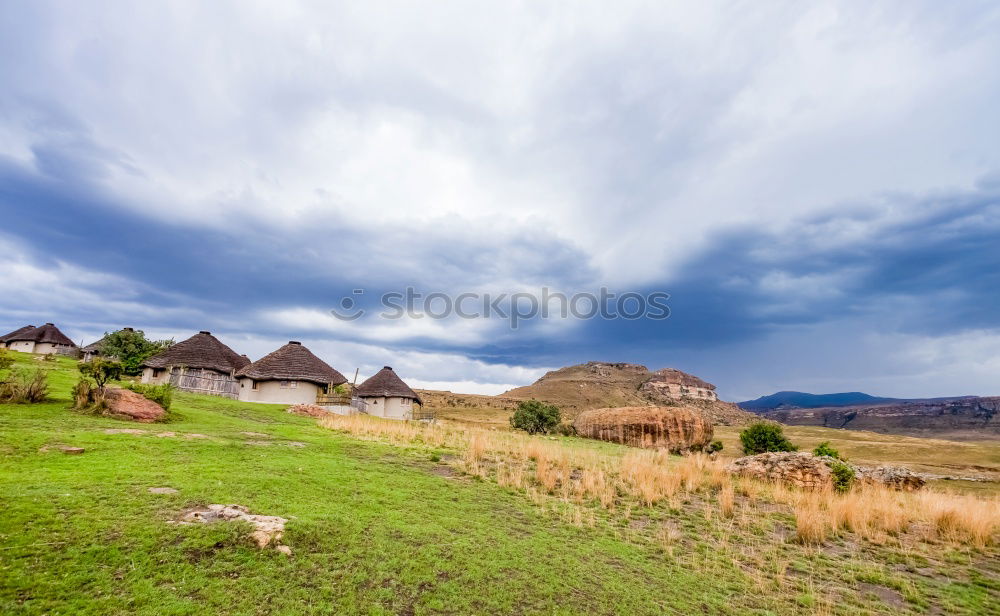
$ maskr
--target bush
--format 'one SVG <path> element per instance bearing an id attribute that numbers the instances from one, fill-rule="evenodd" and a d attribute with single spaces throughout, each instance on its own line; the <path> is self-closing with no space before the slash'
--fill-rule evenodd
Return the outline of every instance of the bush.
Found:
<path id="1" fill-rule="evenodd" d="M 561 422 L 561 413 L 556 406 L 535 400 L 521 401 L 510 419 L 511 428 L 523 430 L 531 434 L 552 432 Z"/>
<path id="2" fill-rule="evenodd" d="M 125 388 L 142 395 L 146 398 L 162 406 L 165 410 L 169 410 L 172 401 L 172 397 L 175 387 L 168 383 L 157 385 L 151 385 L 132 382 L 128 382 L 124 384 Z"/>
<path id="3" fill-rule="evenodd" d="M 721 451 L 723 448 L 723 443 L 719 440 L 713 440 L 709 445 L 707 449 L 708 453 L 713 453 Z"/>
<path id="4" fill-rule="evenodd" d="M 830 445 L 829 440 L 821 443 L 813 450 L 813 454 L 816 456 L 828 457 L 840 460 L 844 459 L 837 450 Z"/>
<path id="5" fill-rule="evenodd" d="M 855 472 L 852 467 L 842 462 L 833 462 L 830 466 L 833 476 L 833 481 L 834 489 L 838 492 L 847 492 L 850 488 L 855 478 Z"/>
<path id="6" fill-rule="evenodd" d="M 739 435 L 744 455 L 753 455 L 768 452 L 785 452 L 798 451 L 796 447 L 784 436 L 782 426 L 775 424 L 762 422 L 758 422 L 741 431 Z"/>
<path id="7" fill-rule="evenodd" d="M 12 356 L 4 349 L 0 349 L 0 371 L 6 370 L 12 367 L 14 360 Z"/>
<path id="8" fill-rule="evenodd" d="M 561 436 L 577 436 L 577 432 L 575 428 L 572 424 L 560 423 L 555 428 L 555 433 Z"/>
<path id="9" fill-rule="evenodd" d="M 98 357 L 88 362 L 83 362 L 79 363 L 79 371 L 83 377 L 93 379 L 98 389 L 102 390 L 108 381 L 120 378 L 123 372 L 123 368 L 122 363 Z"/>
<path id="10" fill-rule="evenodd" d="M 6 382 L 0 383 L 0 402 L 21 403 L 37 403 L 45 400 L 48 393 L 48 384 L 46 372 L 38 367 L 33 370 L 25 368 L 14 368 L 6 378 Z"/>
<path id="11" fill-rule="evenodd" d="M 121 363 L 124 374 L 134 376 L 141 373 L 143 362 L 150 357 L 168 348 L 173 344 L 173 340 L 153 341 L 146 339 L 143 330 L 124 329 L 110 333 L 106 333 L 102 341 L 100 351 L 101 356 L 110 359 L 114 359 Z"/>

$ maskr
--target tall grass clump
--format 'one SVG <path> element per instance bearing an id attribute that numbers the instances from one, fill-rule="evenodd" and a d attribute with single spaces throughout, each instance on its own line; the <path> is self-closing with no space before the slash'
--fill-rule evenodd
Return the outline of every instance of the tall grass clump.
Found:
<path id="1" fill-rule="evenodd" d="M 48 379 L 45 370 L 38 368 L 32 369 L 16 367 L 0 378 L 0 402 L 13 403 L 36 403 L 43 402 L 48 397 Z"/>

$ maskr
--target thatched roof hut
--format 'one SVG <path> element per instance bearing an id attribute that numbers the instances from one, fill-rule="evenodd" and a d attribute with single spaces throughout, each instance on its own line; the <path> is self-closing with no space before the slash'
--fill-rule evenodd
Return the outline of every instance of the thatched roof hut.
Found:
<path id="1" fill-rule="evenodd" d="M 637 407 L 606 408 L 587 410 L 578 415 L 574 423 L 577 432 L 582 436 L 644 448 L 666 449 L 674 453 L 679 453 L 694 450 L 700 450 L 709 444 L 713 435 L 713 425 L 703 414 L 692 408 L 681 406 L 657 407 Z"/>
<path id="2" fill-rule="evenodd" d="M 0 337 L 0 345 L 7 343 L 11 339 L 17 336 L 23 335 L 36 328 L 34 325 L 27 325 L 6 334 Z"/>
<path id="3" fill-rule="evenodd" d="M 305 381 L 321 385 L 337 386 L 348 382 L 344 376 L 315 355 L 298 341 L 289 341 L 286 345 L 237 371 L 236 375 L 239 379 L 244 377 L 259 381 L 272 380 Z"/>
<path id="4" fill-rule="evenodd" d="M 160 353 L 149 358 L 142 365 L 154 369 L 163 369 L 174 366 L 184 366 L 188 368 L 207 369 L 226 374 L 231 374 L 249 364 L 250 360 L 245 356 L 239 354 L 213 336 L 209 331 L 202 331 L 186 340 L 177 343 Z"/>
<path id="5" fill-rule="evenodd" d="M 7 338 L 7 342 L 26 341 L 31 341 L 37 344 L 49 344 L 76 347 L 75 343 L 61 332 L 53 323 L 47 323 L 39 327 L 30 329 L 22 328 L 22 333 L 13 333 Z"/>
<path id="6" fill-rule="evenodd" d="M 46 323 L 40 327 L 26 326 L 5 335 L 2 340 L 2 347 L 25 352 L 41 354 L 73 352 L 77 345 L 66 336 L 52 323 Z"/>
<path id="7" fill-rule="evenodd" d="M 420 397 L 396 374 L 390 366 L 384 366 L 381 370 L 358 386 L 354 393 L 360 398 L 395 397 L 413 400 L 422 405 Z"/>

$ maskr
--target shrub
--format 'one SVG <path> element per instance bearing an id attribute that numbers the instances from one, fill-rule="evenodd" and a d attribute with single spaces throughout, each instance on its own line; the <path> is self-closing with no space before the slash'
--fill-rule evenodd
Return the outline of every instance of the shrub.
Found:
<path id="1" fill-rule="evenodd" d="M 561 413 L 556 406 L 535 400 L 521 401 L 510 419 L 511 428 L 523 430 L 531 434 L 552 432 L 561 422 Z"/>
<path id="2" fill-rule="evenodd" d="M 73 408 L 79 410 L 89 413 L 99 415 L 110 409 L 109 406 L 103 394 L 103 390 L 94 385 L 89 379 L 82 377 L 72 389 L 73 403 Z"/>
<path id="3" fill-rule="evenodd" d="M 575 428 L 572 424 L 560 423 L 555 428 L 555 433 L 562 436 L 576 436 L 577 432 Z"/>
<path id="4" fill-rule="evenodd" d="M 707 449 L 708 453 L 713 453 L 721 451 L 723 448 L 723 443 L 719 440 L 713 440 L 709 445 Z"/>
<path id="5" fill-rule="evenodd" d="M 128 382 L 124 384 L 125 388 L 142 395 L 146 398 L 162 406 L 165 410 L 169 410 L 172 401 L 172 397 L 175 387 L 168 383 L 157 385 L 151 385 L 132 382 Z"/>
<path id="6" fill-rule="evenodd" d="M 110 380 L 114 380 L 120 378 L 123 372 L 123 365 L 119 362 L 98 357 L 88 362 L 81 362 L 79 365 L 79 371 L 83 377 L 93 379 L 98 389 L 103 390 L 106 383 Z"/>
<path id="7" fill-rule="evenodd" d="M 13 365 L 14 361 L 13 357 L 4 349 L 0 349 L 0 372 L 9 369 Z"/>
<path id="8" fill-rule="evenodd" d="M 768 452 L 788 452 L 798 450 L 785 436 L 781 426 L 773 423 L 757 422 L 740 432 L 740 438 L 744 455 L 751 455 Z"/>
<path id="9" fill-rule="evenodd" d="M 855 478 L 855 472 L 852 467 L 842 462 L 833 462 L 830 466 L 833 476 L 833 481 L 834 489 L 838 492 L 847 492 L 851 487 Z"/>
<path id="10" fill-rule="evenodd" d="M 813 451 L 814 456 L 828 457 L 840 460 L 844 459 L 837 450 L 832 447 L 828 441 L 824 441 L 818 445 Z"/>
<path id="11" fill-rule="evenodd" d="M 46 372 L 39 368 L 32 370 L 24 368 L 13 368 L 6 381 L 0 384 L 0 402 L 21 403 L 35 403 L 44 401 L 48 393 L 48 384 Z"/>
<path id="12" fill-rule="evenodd" d="M 106 333 L 102 340 L 100 352 L 101 356 L 110 359 L 114 359 L 121 363 L 124 374 L 133 376 L 141 373 L 143 362 L 151 356 L 164 350 L 173 344 L 173 340 L 152 341 L 147 339 L 142 330 L 124 329 L 110 333 Z"/>

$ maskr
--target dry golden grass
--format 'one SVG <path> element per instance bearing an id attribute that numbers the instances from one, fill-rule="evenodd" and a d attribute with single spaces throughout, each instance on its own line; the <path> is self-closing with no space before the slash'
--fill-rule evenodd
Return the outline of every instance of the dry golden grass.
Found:
<path id="1" fill-rule="evenodd" d="M 796 539 L 807 544 L 820 544 L 837 532 L 849 532 L 876 544 L 904 534 L 926 541 L 939 541 L 981 547 L 997 544 L 1000 531 L 1000 498 L 931 491 L 904 493 L 866 484 L 842 495 L 831 490 L 804 491 L 778 483 L 763 483 L 728 475 L 723 462 L 698 453 L 681 458 L 662 451 L 617 449 L 612 452 L 585 447 L 584 441 L 554 440 L 525 434 L 446 424 L 429 425 L 359 416 L 327 416 L 319 424 L 360 437 L 404 445 L 457 450 L 462 470 L 526 494 L 533 502 L 542 503 L 550 496 L 577 507 L 591 502 L 611 512 L 624 506 L 627 518 L 633 505 L 654 506 L 663 503 L 674 509 L 691 496 L 698 494 L 707 519 L 716 514 L 710 503 L 714 498 L 720 519 L 735 517 L 738 495 L 744 498 L 740 515 L 747 517 L 746 510 L 769 503 L 787 506 L 796 518 Z"/>

